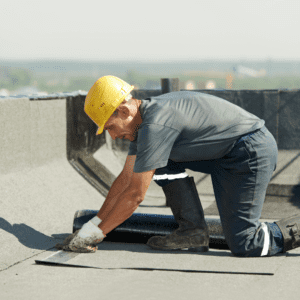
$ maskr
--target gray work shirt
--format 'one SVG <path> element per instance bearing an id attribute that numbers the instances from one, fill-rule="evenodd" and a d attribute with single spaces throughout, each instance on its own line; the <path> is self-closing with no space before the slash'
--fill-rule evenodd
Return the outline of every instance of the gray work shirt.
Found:
<path id="1" fill-rule="evenodd" d="M 139 173 L 163 167 L 167 165 L 168 159 L 178 162 L 196 161 L 218 159 L 230 152 L 239 136 L 249 133 L 264 126 L 265 121 L 246 111 L 238 106 L 218 97 L 199 92 L 185 91 L 179 91 L 166 94 L 141 100 L 140 110 L 142 119 L 138 132 L 137 139 L 130 143 L 128 155 L 136 155 L 136 159 L 134 168 L 134 172 Z"/>

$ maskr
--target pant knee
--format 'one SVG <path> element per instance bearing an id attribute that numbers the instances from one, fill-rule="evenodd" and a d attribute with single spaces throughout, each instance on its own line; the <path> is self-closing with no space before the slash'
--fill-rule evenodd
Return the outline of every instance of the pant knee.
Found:
<path id="1" fill-rule="evenodd" d="M 239 239 L 231 238 L 230 240 L 226 239 L 227 243 L 232 254 L 237 257 L 244 257 L 247 255 L 247 251 L 245 246 L 245 242 L 244 241 Z"/>
<path id="2" fill-rule="evenodd" d="M 261 234 L 256 231 L 250 232 L 246 230 L 246 231 L 233 235 L 235 236 L 230 236 L 228 239 L 226 236 L 226 240 L 232 254 L 237 257 L 260 257 L 262 253 L 262 246 L 264 245 L 259 242 L 259 237 L 257 236 Z"/>
<path id="3" fill-rule="evenodd" d="M 236 257 L 247 257 L 249 256 L 248 252 L 244 249 L 239 249 L 241 250 L 233 249 L 235 250 L 231 250 L 231 253 Z"/>

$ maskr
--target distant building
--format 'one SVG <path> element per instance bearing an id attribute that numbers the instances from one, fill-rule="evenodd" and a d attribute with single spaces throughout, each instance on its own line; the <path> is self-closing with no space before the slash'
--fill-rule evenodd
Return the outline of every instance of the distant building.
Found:
<path id="1" fill-rule="evenodd" d="M 227 73 L 226 80 L 226 89 L 232 89 L 233 87 L 233 82 L 234 78 L 232 74 L 230 72 L 228 75 Z"/>
<path id="2" fill-rule="evenodd" d="M 185 89 L 190 90 L 194 90 L 195 89 L 195 85 L 194 81 L 190 81 L 192 80 L 185 82 Z"/>
<path id="3" fill-rule="evenodd" d="M 236 69 L 236 71 L 239 75 L 243 77 L 243 76 L 254 77 L 262 77 L 266 76 L 266 70 L 264 69 L 260 69 L 262 70 L 257 71 L 253 69 L 239 65 Z"/>
<path id="4" fill-rule="evenodd" d="M 10 93 L 9 90 L 5 89 L 1 89 L 0 92 L 0 96 L 9 96 Z"/>
<path id="5" fill-rule="evenodd" d="M 208 81 L 207 81 L 205 85 L 205 89 L 215 89 L 216 88 L 216 84 L 215 81 L 211 80 L 210 80 Z"/>

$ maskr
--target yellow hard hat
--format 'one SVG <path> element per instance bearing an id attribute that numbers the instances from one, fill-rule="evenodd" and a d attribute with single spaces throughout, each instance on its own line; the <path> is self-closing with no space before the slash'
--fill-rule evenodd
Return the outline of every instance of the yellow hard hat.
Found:
<path id="1" fill-rule="evenodd" d="M 103 76 L 97 80 L 89 91 L 86 97 L 85 102 L 84 110 L 86 113 L 93 121 L 98 127 L 96 135 L 103 133 L 104 126 L 107 121 L 116 109 L 129 94 L 133 89 L 135 87 L 130 85 L 121 79 L 117 77 L 108 75 L 110 76 Z"/>

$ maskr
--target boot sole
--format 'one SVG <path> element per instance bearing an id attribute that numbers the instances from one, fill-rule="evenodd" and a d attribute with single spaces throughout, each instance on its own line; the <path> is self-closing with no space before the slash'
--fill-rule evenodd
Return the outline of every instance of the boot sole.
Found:
<path id="1" fill-rule="evenodd" d="M 180 250 L 186 250 L 192 252 L 208 252 L 209 250 L 209 246 L 192 247 L 187 248 L 187 247 L 182 248 L 160 247 L 155 247 L 148 245 L 149 246 L 153 249 L 156 250 L 175 250 L 173 251 Z"/>

